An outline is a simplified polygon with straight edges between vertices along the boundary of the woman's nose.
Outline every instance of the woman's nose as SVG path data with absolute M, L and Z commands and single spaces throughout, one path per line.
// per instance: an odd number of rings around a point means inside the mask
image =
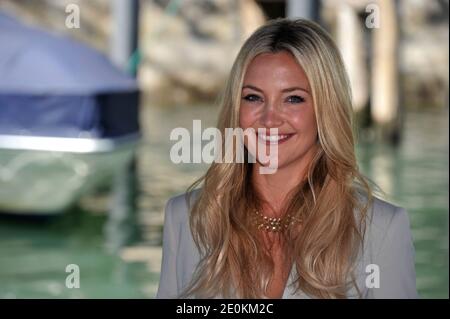
M 282 120 L 279 108 L 277 106 L 275 103 L 267 103 L 264 107 L 263 113 L 261 115 L 261 124 L 262 124 L 266 127 L 277 127 L 281 125 L 282 124 Z

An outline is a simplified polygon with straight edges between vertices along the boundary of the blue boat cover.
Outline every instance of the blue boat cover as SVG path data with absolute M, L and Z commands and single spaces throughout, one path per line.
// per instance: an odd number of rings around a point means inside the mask
M 135 79 L 113 66 L 107 58 L 98 52 L 74 40 L 25 25 L 0 11 L 0 134 L 70 137 L 114 137 L 139 132 L 138 117 L 139 91 Z

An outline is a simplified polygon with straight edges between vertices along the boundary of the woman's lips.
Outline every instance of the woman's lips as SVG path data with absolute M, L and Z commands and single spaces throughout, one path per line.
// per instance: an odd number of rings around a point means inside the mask
M 258 139 L 259 141 L 268 145 L 273 144 L 278 144 L 278 145 L 283 143 L 290 139 L 294 134 L 284 134 L 268 135 L 258 134 Z

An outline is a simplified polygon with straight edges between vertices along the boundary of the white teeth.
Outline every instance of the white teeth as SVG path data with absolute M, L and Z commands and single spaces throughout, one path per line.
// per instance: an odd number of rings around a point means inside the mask
M 263 141 L 278 142 L 280 140 L 284 139 L 288 137 L 288 135 L 259 135 L 259 136 Z

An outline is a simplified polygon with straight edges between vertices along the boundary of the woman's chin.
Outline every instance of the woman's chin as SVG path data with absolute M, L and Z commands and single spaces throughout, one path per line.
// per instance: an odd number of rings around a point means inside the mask
M 285 161 L 273 160 L 269 162 L 266 162 L 268 161 L 263 162 L 257 159 L 257 164 L 259 167 L 269 169 L 269 168 L 272 169 L 278 170 L 283 168 L 286 167 L 286 163 Z

